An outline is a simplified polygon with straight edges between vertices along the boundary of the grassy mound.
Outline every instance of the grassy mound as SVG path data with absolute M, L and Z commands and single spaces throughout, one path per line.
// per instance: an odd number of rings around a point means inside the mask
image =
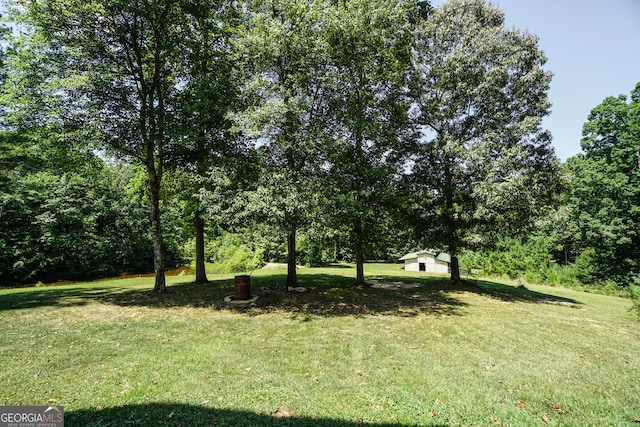
M 261 296 L 251 307 L 226 306 L 223 297 L 233 293 L 233 276 L 215 276 L 209 285 L 193 285 L 189 276 L 168 277 L 169 294 L 152 294 L 153 278 L 137 278 L 46 287 L 0 290 L 0 356 L 4 366 L 0 374 L 0 405 L 64 405 L 67 426 L 170 425 L 254 426 L 258 425 L 329 426 L 530 425 L 627 425 L 640 415 L 640 323 L 633 319 L 630 300 L 543 286 L 520 287 L 482 280 L 451 288 L 445 278 L 405 272 L 392 265 L 367 265 L 368 286 L 360 288 L 353 286 L 355 271 L 349 266 L 299 270 L 299 284 L 310 291 L 305 293 L 270 291 L 285 280 L 286 270 L 257 270 L 251 277 L 252 293 Z

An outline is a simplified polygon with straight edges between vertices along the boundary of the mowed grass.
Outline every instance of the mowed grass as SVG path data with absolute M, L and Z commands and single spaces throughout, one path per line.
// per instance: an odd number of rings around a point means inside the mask
M 273 425 L 301 426 L 562 425 L 578 426 L 633 425 L 640 414 L 640 323 L 631 316 L 629 300 L 542 286 L 522 287 L 482 280 L 457 287 L 446 285 L 446 278 L 405 272 L 397 265 L 368 264 L 365 271 L 372 284 L 361 289 L 353 285 L 355 270 L 350 266 L 299 270 L 299 284 L 308 288 L 308 293 L 263 292 L 262 288 L 284 283 L 286 270 L 255 271 L 251 277 L 252 293 L 261 297 L 253 306 L 244 308 L 227 307 L 222 299 L 233 292 L 233 276 L 212 276 L 208 285 L 194 285 L 190 276 L 168 277 L 170 294 L 152 294 L 153 278 L 137 278 L 45 287 L 0 290 L 0 405 L 64 405 L 66 426 L 250 426 Z

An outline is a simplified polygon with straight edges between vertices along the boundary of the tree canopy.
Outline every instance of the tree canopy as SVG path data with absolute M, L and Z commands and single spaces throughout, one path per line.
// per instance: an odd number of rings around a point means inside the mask
M 593 248 L 596 274 L 600 279 L 608 279 L 620 284 L 629 284 L 640 272 L 640 83 L 632 90 L 630 98 L 623 95 L 607 98 L 592 110 L 583 128 L 582 148 L 584 153 L 567 161 L 572 181 L 571 204 L 574 210 L 575 220 L 581 232 L 581 243 L 583 248 Z
M 504 14 L 494 6 L 479 0 L 453 0 L 435 9 L 430 17 L 419 24 L 415 34 L 414 67 L 411 84 L 415 101 L 414 118 L 421 134 L 413 148 L 413 168 L 410 178 L 416 195 L 415 224 L 424 241 L 449 252 L 452 256 L 452 281 L 460 281 L 456 258 L 463 249 L 491 244 L 497 228 L 506 232 L 521 232 L 535 213 L 534 206 L 544 202 L 546 196 L 553 191 L 557 161 L 550 146 L 550 135 L 541 128 L 541 121 L 550 107 L 547 96 L 551 74 L 543 68 L 546 58 L 540 50 L 535 35 L 504 27 Z
M 638 233 L 640 161 L 640 85 L 627 96 L 609 97 L 593 109 L 584 126 L 583 153 L 560 165 L 541 120 L 550 113 L 548 94 L 551 76 L 535 35 L 505 25 L 505 15 L 493 4 L 480 0 L 452 0 L 433 8 L 425 1 L 287 0 L 232 2 L 217 0 L 126 1 L 122 0 L 48 0 L 11 3 L 17 31 L 5 32 L 0 75 L 3 127 L 0 133 L 0 218 L 7 226 L 0 230 L 0 281 L 13 283 L 89 273 L 104 274 L 130 269 L 154 269 L 156 291 L 165 291 L 164 270 L 168 265 L 196 260 L 197 281 L 206 283 L 205 260 L 219 264 L 219 271 L 250 271 L 267 261 L 288 263 L 286 286 L 297 286 L 297 264 L 342 261 L 355 262 L 356 283 L 365 284 L 364 261 L 374 259 L 396 260 L 405 253 L 430 247 L 452 255 L 451 281 L 461 281 L 459 264 L 482 266 L 493 273 L 552 281 L 564 271 L 571 282 L 626 285 L 639 273 Z
M 33 31 L 22 39 L 21 61 L 24 65 L 16 71 L 36 69 L 36 73 L 25 73 L 47 112 L 44 122 L 79 128 L 92 133 L 97 141 L 110 152 L 145 166 L 151 210 L 151 226 L 154 250 L 155 291 L 166 292 L 164 276 L 165 260 L 160 207 L 162 181 L 168 154 L 184 141 L 177 120 L 186 109 L 185 102 L 194 105 L 183 93 L 190 90 L 191 74 L 202 71 L 203 63 L 196 64 L 195 42 L 206 45 L 215 26 L 204 22 L 219 5 L 213 2 L 188 2 L 162 1 L 150 2 L 107 0 L 88 3 L 75 0 L 62 0 L 53 2 L 22 2 L 16 16 Z M 29 111 L 29 102 L 24 102 L 25 109 Z

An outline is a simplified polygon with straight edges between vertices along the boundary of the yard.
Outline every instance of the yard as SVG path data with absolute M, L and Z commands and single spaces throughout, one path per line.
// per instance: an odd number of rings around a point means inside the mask
M 364 288 L 353 287 L 354 268 L 346 265 L 299 270 L 299 282 L 309 293 L 269 293 L 260 289 L 284 282 L 286 270 L 257 271 L 251 277 L 253 293 L 261 297 L 251 308 L 226 307 L 222 299 L 233 292 L 233 276 L 214 276 L 208 285 L 194 285 L 190 276 L 168 277 L 169 294 L 151 294 L 153 278 L 136 278 L 52 286 L 0 290 L 0 405 L 64 405 L 66 426 L 169 425 L 258 426 L 262 425 L 325 426 L 537 425 L 633 425 L 640 416 L 640 323 L 630 314 L 631 301 L 559 288 L 528 285 L 524 287 L 482 280 L 459 287 L 449 287 L 443 277 L 402 271 L 398 265 L 368 264 L 365 269 L 371 284 Z

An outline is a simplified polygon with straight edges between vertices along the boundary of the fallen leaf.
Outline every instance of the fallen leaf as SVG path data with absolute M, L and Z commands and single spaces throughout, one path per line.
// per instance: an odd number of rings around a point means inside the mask
M 361 376 L 363 375 L 363 372 L 359 370 L 356 370 L 356 375 Z
M 518 400 L 517 404 L 520 408 L 524 408 L 527 404 L 528 403 L 522 400 Z
M 340 410 L 344 410 L 344 409 L 343 405 L 339 404 L 338 405 L 338 409 Z
M 429 418 L 430 417 L 434 417 L 436 416 L 436 412 L 432 411 L 428 413 Z
M 638 423 L 640 423 L 640 417 L 634 417 L 633 420 L 633 422 Z
M 437 405 L 441 404 L 441 400 L 438 398 L 435 399 L 435 404 Z
M 288 418 L 292 416 L 292 413 L 289 411 L 277 407 L 274 411 L 273 416 L 276 418 Z
M 554 408 L 557 413 L 560 414 L 564 414 L 564 412 L 560 407 L 556 407 Z
M 545 423 L 549 423 L 550 421 L 547 415 L 545 414 L 543 414 L 541 418 L 542 418 L 542 419 Z
M 56 399 L 50 399 L 49 398 L 48 403 L 55 403 L 56 401 Z
M 174 412 L 172 412 L 165 418 L 170 419 L 172 419 L 174 416 Z
M 491 424 L 497 425 L 501 425 L 502 424 L 501 421 L 493 417 L 491 417 Z

